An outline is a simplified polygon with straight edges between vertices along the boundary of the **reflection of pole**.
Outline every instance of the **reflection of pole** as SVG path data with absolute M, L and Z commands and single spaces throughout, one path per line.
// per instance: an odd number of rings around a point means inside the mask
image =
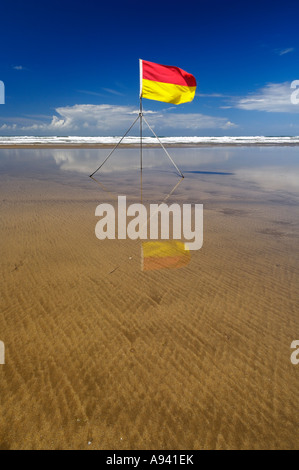
M 162 204 L 169 199 L 178 187 L 184 178 L 185 177 L 181 177 L 181 178 L 176 184 L 171 191 L 163 200 L 160 204 L 160 205 Z M 149 221 L 150 223 L 151 218 L 158 213 L 159 209 L 153 214 L 150 213 L 150 214 L 145 221 L 141 227 L 142 229 L 146 223 L 147 225 Z M 141 178 L 141 204 L 142 202 L 142 176 Z
M 141 168 L 140 175 L 140 191 L 141 205 L 143 202 L 143 185 L 142 174 L 142 170 Z

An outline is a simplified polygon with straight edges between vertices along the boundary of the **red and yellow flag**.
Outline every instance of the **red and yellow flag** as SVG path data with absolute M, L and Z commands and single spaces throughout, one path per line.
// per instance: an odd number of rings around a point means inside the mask
M 196 85 L 196 80 L 194 76 L 179 68 L 174 66 L 167 66 L 158 64 L 140 59 L 140 97 L 160 101 L 176 104 L 179 104 L 192 101 L 195 95 Z

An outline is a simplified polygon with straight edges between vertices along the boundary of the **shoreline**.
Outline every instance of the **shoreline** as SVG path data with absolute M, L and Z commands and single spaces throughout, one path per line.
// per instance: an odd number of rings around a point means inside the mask
M 271 142 L 229 143 L 206 143 L 163 143 L 164 147 L 169 148 L 194 148 L 217 147 L 295 147 L 299 146 L 299 142 L 279 143 Z M 0 144 L 0 149 L 108 149 L 112 149 L 117 145 L 112 143 L 108 144 L 98 143 L 100 144 L 92 144 L 84 143 L 80 144 L 76 143 L 72 144 L 68 143 L 64 144 L 60 143 L 46 144 L 41 143 L 31 144 Z M 139 148 L 139 143 L 133 144 L 134 143 L 122 144 L 118 145 L 118 148 Z M 160 148 L 160 143 L 155 144 L 143 143 L 143 148 Z

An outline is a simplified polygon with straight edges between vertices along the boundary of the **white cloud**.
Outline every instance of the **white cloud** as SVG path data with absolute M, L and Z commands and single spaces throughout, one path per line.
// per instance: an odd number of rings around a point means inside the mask
M 102 90 L 106 92 L 106 93 L 103 93 L 86 90 L 77 90 L 78 93 L 81 93 L 94 96 L 103 97 L 107 96 L 107 92 L 109 94 L 111 94 L 119 96 L 124 96 L 124 93 L 121 92 L 110 88 L 101 88 Z
M 223 94 L 217 93 L 196 93 L 196 96 L 200 97 L 209 98 L 225 98 L 228 96 Z
M 25 69 L 22 65 L 17 65 L 12 67 L 14 68 L 12 69 L 20 71 L 22 70 L 26 70 Z
M 296 49 L 292 47 L 293 48 L 280 49 L 276 49 L 275 51 L 278 55 L 282 56 L 292 52 Z
M 92 91 L 84 90 L 75 90 L 79 93 L 85 94 L 88 95 L 96 96 L 100 97 L 104 97 L 105 95 L 102 93 Z
M 105 91 L 111 94 L 113 94 L 119 96 L 124 96 L 124 94 L 116 90 L 108 88 L 101 88 Z
M 78 105 L 56 108 L 56 114 L 52 118 L 51 123 L 37 121 L 28 125 L 19 124 L 17 128 L 20 132 L 29 134 L 29 133 L 49 135 L 122 135 L 133 122 L 140 110 L 135 107 L 131 106 L 103 105 Z M 188 131 L 197 131 L 201 129 L 225 129 L 236 126 L 225 118 L 205 115 L 198 113 L 188 114 L 178 113 L 174 113 L 170 110 L 165 112 L 158 112 L 149 110 L 144 113 L 150 115 L 150 123 L 153 127 L 158 128 L 160 135 L 162 131 L 175 131 L 176 134 L 182 135 Z M 16 128 L 6 124 L 5 130 L 15 130 Z
M 236 125 L 232 123 L 225 118 L 214 117 L 197 113 L 192 114 L 168 114 L 156 116 L 153 120 L 155 124 L 159 129 L 168 128 L 179 130 L 180 129 L 188 129 L 193 130 L 218 128 L 225 129 L 229 127 L 236 127 Z
M 284 168 L 281 166 L 277 167 L 273 166 L 274 167 L 266 166 L 268 167 L 249 168 L 245 168 L 235 171 L 235 174 L 243 180 L 248 182 L 249 181 L 253 182 L 258 185 L 262 188 L 267 190 L 276 191 L 280 190 L 289 191 L 294 190 L 298 191 L 299 181 L 299 174 L 296 167 L 294 168 Z
M 271 112 L 294 113 L 299 113 L 299 105 L 292 104 L 291 100 L 291 96 L 294 91 L 291 87 L 291 82 L 286 82 L 284 83 L 270 83 L 261 89 L 242 98 L 238 98 L 234 103 L 234 107 L 245 110 L 251 110 Z

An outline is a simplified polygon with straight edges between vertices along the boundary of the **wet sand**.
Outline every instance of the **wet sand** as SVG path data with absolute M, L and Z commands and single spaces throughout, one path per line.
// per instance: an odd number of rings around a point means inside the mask
M 231 180 L 219 185 L 205 177 L 185 179 L 179 196 L 199 192 L 204 208 L 204 247 L 192 253 L 190 264 L 180 269 L 142 272 L 140 268 L 140 241 L 98 241 L 94 234 L 96 205 L 106 197 L 94 183 L 78 175 L 55 174 L 50 177 L 38 169 L 35 173 L 1 174 L 0 340 L 6 344 L 6 364 L 0 367 L 0 449 L 299 449 L 299 404 L 298 387 L 299 367 L 290 363 L 290 343 L 299 336 L 299 283 L 298 260 L 299 217 L 298 200 L 288 193 L 265 191 L 252 186 L 233 185 Z

